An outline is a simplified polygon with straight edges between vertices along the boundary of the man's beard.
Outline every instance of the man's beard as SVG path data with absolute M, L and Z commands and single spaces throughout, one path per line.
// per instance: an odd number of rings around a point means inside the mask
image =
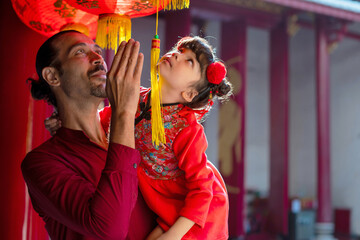
M 90 83 L 90 94 L 93 96 L 101 98 L 106 98 L 107 96 L 106 91 L 104 85 L 100 84 L 101 85 L 95 85 L 94 83 Z
M 105 88 L 105 84 L 103 84 L 97 85 L 92 82 L 90 82 L 90 94 L 93 96 L 101 98 L 106 98 L 107 96 Z M 87 76 L 88 74 L 88 76 L 90 80 L 90 76 L 94 73 L 101 70 L 104 71 L 106 71 L 105 67 L 102 65 L 96 65 L 94 69 L 88 71 Z

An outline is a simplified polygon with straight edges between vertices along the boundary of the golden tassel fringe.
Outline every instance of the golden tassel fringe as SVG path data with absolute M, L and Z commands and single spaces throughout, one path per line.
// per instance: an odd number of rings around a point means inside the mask
M 70 23 L 68 24 L 67 24 L 61 27 L 60 31 L 75 30 L 84 34 L 88 36 L 89 36 L 90 32 L 89 34 L 89 29 L 86 25 L 79 23 Z
M 102 48 L 106 48 L 114 50 L 116 54 L 119 44 L 123 41 L 128 41 L 131 37 L 131 21 L 129 17 L 124 15 L 114 14 L 103 14 L 99 16 L 97 34 L 96 39 L 96 43 Z
M 190 2 L 190 0 L 160 0 L 160 6 L 166 10 L 178 10 L 186 8 L 189 8 Z M 153 6 L 156 6 L 156 2 L 159 0 L 151 0 Z
M 159 60 L 160 54 L 160 40 L 157 34 L 153 40 L 152 38 L 151 57 L 151 97 L 150 101 L 151 105 L 151 112 L 152 138 L 152 142 L 154 146 L 159 146 L 160 143 L 166 143 L 166 141 L 164 129 L 164 125 L 162 116 L 161 105 L 161 78 L 158 78 L 157 69 L 157 64 Z

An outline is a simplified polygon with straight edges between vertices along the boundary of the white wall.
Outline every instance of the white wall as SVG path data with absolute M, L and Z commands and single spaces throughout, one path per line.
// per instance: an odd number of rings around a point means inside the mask
M 316 128 L 316 99 L 315 76 L 315 36 L 313 30 L 301 29 L 297 34 L 290 39 L 290 93 L 289 117 L 290 124 L 289 139 L 290 143 L 289 160 L 289 195 L 310 198 L 316 198 L 316 159 L 317 155 Z
M 332 129 L 331 142 L 332 176 L 332 197 L 334 207 L 346 207 L 352 209 L 352 229 L 356 234 L 360 234 L 360 139 L 360 44 L 360 40 L 344 39 L 331 56 L 331 131 Z M 359 30 L 360 24 L 356 24 Z
M 258 190 L 263 195 L 267 195 L 269 188 L 269 102 L 269 34 L 267 31 L 254 28 L 248 28 L 247 35 L 247 57 L 246 102 L 246 111 L 245 122 L 246 126 L 245 137 L 245 175 L 246 188 Z

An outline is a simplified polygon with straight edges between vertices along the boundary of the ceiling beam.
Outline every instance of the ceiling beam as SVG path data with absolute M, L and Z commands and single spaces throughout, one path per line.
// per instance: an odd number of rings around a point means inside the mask
M 360 14 L 358 13 L 353 12 L 320 4 L 303 0 L 263 0 L 267 2 L 280 5 L 301 10 L 315 13 L 333 17 L 345 20 L 352 21 L 360 22 Z

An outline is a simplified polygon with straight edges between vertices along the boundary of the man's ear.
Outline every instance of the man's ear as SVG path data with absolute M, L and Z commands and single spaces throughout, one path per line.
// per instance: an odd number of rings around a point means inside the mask
M 194 89 L 191 89 L 181 92 L 181 95 L 186 102 L 190 102 L 192 101 L 194 97 L 198 95 L 198 92 Z
M 58 77 L 57 70 L 53 67 L 44 67 L 42 71 L 42 76 L 45 80 L 50 86 L 58 86 L 60 85 L 60 81 Z

